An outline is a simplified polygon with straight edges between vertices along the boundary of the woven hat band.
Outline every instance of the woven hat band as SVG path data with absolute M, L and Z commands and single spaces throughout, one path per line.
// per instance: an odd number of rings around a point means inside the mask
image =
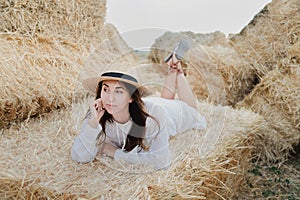
M 117 72 L 106 72 L 102 74 L 101 77 L 112 77 L 117 78 L 124 79 L 138 83 L 137 79 L 127 74 L 125 74 Z

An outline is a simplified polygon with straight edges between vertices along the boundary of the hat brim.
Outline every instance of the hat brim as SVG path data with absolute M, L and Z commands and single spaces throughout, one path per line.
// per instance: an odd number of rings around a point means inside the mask
M 108 80 L 112 80 L 116 81 L 125 82 L 132 85 L 137 88 L 137 89 L 142 97 L 148 96 L 152 94 L 151 90 L 147 87 L 139 83 L 125 79 L 121 78 L 113 77 L 101 76 L 103 77 L 91 77 L 83 80 L 82 83 L 83 87 L 89 91 L 93 93 L 96 93 L 99 82 Z

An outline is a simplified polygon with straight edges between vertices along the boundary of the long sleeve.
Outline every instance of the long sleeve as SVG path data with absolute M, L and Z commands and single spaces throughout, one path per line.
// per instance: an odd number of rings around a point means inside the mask
M 132 163 L 137 164 L 144 164 L 149 166 L 153 166 L 156 170 L 166 168 L 171 164 L 171 153 L 169 147 L 169 133 L 168 127 L 166 123 L 166 119 L 163 110 L 156 106 L 155 111 L 156 121 L 149 117 L 146 122 L 146 136 L 145 140 L 151 145 L 148 151 L 143 150 L 139 152 L 137 147 L 133 149 L 133 150 L 129 152 L 125 152 L 120 149 L 116 150 L 114 157 L 115 160 L 121 160 Z M 158 125 L 157 120 L 159 123 Z
M 137 147 L 130 152 L 125 152 L 119 149 L 115 151 L 114 158 L 116 160 L 121 160 L 132 163 L 137 164 L 144 164 L 149 166 L 153 166 L 156 170 L 161 169 L 168 167 L 171 163 L 171 154 L 169 149 L 168 134 L 166 133 L 160 133 L 155 139 L 152 143 L 150 148 L 149 151 L 137 152 Z
M 98 135 L 102 129 L 100 125 L 99 124 L 97 128 L 96 129 L 91 127 L 88 123 L 88 119 L 85 119 L 81 128 L 80 133 L 75 140 L 72 146 L 71 152 L 71 156 L 74 161 L 86 163 L 92 161 L 95 157 L 98 151 L 98 147 L 96 146 L 97 140 L 96 140 Z

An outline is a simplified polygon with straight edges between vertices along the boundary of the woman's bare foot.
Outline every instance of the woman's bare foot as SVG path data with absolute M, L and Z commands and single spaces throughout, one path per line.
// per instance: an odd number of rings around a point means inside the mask
M 176 70 L 178 74 L 182 74 L 183 72 L 181 64 L 181 61 L 176 58 L 175 54 L 173 54 L 172 59 L 171 58 L 167 64 L 169 65 L 169 71 L 171 70 L 173 70 L 171 71 Z

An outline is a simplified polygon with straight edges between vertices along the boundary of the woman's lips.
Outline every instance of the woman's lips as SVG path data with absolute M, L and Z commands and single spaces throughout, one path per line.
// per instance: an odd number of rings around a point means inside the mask
M 117 107 L 115 106 L 117 105 L 107 104 L 105 105 L 109 108 Z

